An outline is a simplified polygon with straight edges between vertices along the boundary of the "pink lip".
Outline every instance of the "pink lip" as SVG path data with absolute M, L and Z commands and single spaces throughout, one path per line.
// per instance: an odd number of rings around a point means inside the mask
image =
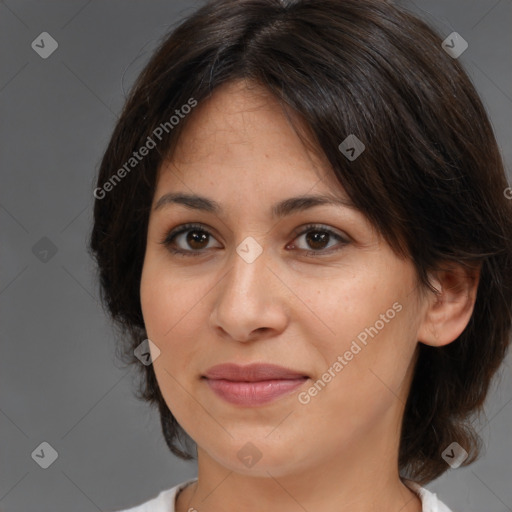
M 304 383 L 309 377 L 300 372 L 270 364 L 254 364 L 243 366 L 229 363 L 212 367 L 203 376 L 212 391 L 229 403 L 246 406 L 256 406 L 270 402 L 285 394 L 289 393 Z
M 221 379 L 233 381 L 239 381 L 254 382 L 266 380 L 287 379 L 294 379 L 308 377 L 304 373 L 273 364 L 267 364 L 255 363 L 243 366 L 232 363 L 227 363 L 214 366 L 207 370 L 203 376 L 209 379 Z
M 254 406 L 264 404 L 274 400 L 279 397 L 292 391 L 303 384 L 308 379 L 306 377 L 295 379 L 282 379 L 253 382 L 231 381 L 220 379 L 206 379 L 207 383 L 216 394 L 228 402 L 239 405 L 248 406 Z

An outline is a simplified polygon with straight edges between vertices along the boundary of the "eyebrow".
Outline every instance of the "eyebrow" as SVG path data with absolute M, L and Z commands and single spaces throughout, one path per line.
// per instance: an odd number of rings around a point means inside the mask
M 353 203 L 346 199 L 339 198 L 334 196 L 320 195 L 302 195 L 283 200 L 273 205 L 271 211 L 272 217 L 276 217 L 280 218 L 318 206 L 323 205 L 330 205 L 339 206 L 356 210 L 357 209 Z M 154 211 L 159 210 L 168 205 L 175 204 L 180 204 L 190 209 L 203 211 L 219 215 L 224 211 L 219 203 L 206 197 L 198 195 L 181 193 L 166 193 L 158 199 L 153 209 Z

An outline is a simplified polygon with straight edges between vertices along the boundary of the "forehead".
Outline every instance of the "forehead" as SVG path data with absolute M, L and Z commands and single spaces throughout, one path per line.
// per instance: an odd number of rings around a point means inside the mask
M 159 174 L 159 185 L 188 184 L 193 187 L 201 180 L 211 184 L 221 181 L 231 185 L 251 182 L 255 190 L 264 187 L 274 187 L 285 184 L 299 193 L 304 193 L 314 186 L 342 195 L 344 191 L 335 179 L 328 161 L 323 153 L 315 149 L 307 126 L 298 114 L 288 111 L 287 117 L 279 100 L 263 87 L 252 82 L 240 80 L 219 86 L 209 98 L 200 102 L 187 121 L 171 157 L 162 164 Z

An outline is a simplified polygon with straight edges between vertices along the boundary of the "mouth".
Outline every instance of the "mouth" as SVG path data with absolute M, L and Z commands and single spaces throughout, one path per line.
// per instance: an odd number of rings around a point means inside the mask
M 292 392 L 304 384 L 310 377 L 301 372 L 270 364 L 253 364 L 244 366 L 228 363 L 210 368 L 201 378 L 205 380 L 210 389 L 219 397 L 231 404 L 246 406 L 256 406 L 266 404 Z
M 245 381 L 233 381 L 221 379 L 211 379 L 205 378 L 210 389 L 218 396 L 224 400 L 232 404 L 244 406 L 256 406 L 265 404 L 273 401 L 295 390 L 304 384 L 308 380 L 308 376 L 294 379 L 279 379 L 247 382 Z
M 306 377 L 309 378 L 309 376 L 303 372 L 272 364 L 255 363 L 243 366 L 232 363 L 227 363 L 214 366 L 207 370 L 203 376 L 212 380 L 219 379 L 240 382 L 255 382 L 273 380 L 292 380 Z

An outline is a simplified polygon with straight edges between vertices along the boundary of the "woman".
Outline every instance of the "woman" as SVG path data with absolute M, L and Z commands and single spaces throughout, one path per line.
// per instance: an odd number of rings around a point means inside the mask
M 458 61 L 444 50 L 438 34 L 410 14 L 382 0 L 215 0 L 202 7 L 167 37 L 138 78 L 104 155 L 98 179 L 91 248 L 99 267 L 102 295 L 111 317 L 129 334 L 123 342 L 125 359 L 142 370 L 141 397 L 159 408 L 164 437 L 171 451 L 186 460 L 197 456 L 198 477 L 179 484 L 130 511 L 159 511 L 282 510 L 441 512 L 450 509 L 422 486 L 452 468 L 475 461 L 480 442 L 469 420 L 481 408 L 492 379 L 508 348 L 512 310 L 512 214 L 501 157 L 483 105 Z

